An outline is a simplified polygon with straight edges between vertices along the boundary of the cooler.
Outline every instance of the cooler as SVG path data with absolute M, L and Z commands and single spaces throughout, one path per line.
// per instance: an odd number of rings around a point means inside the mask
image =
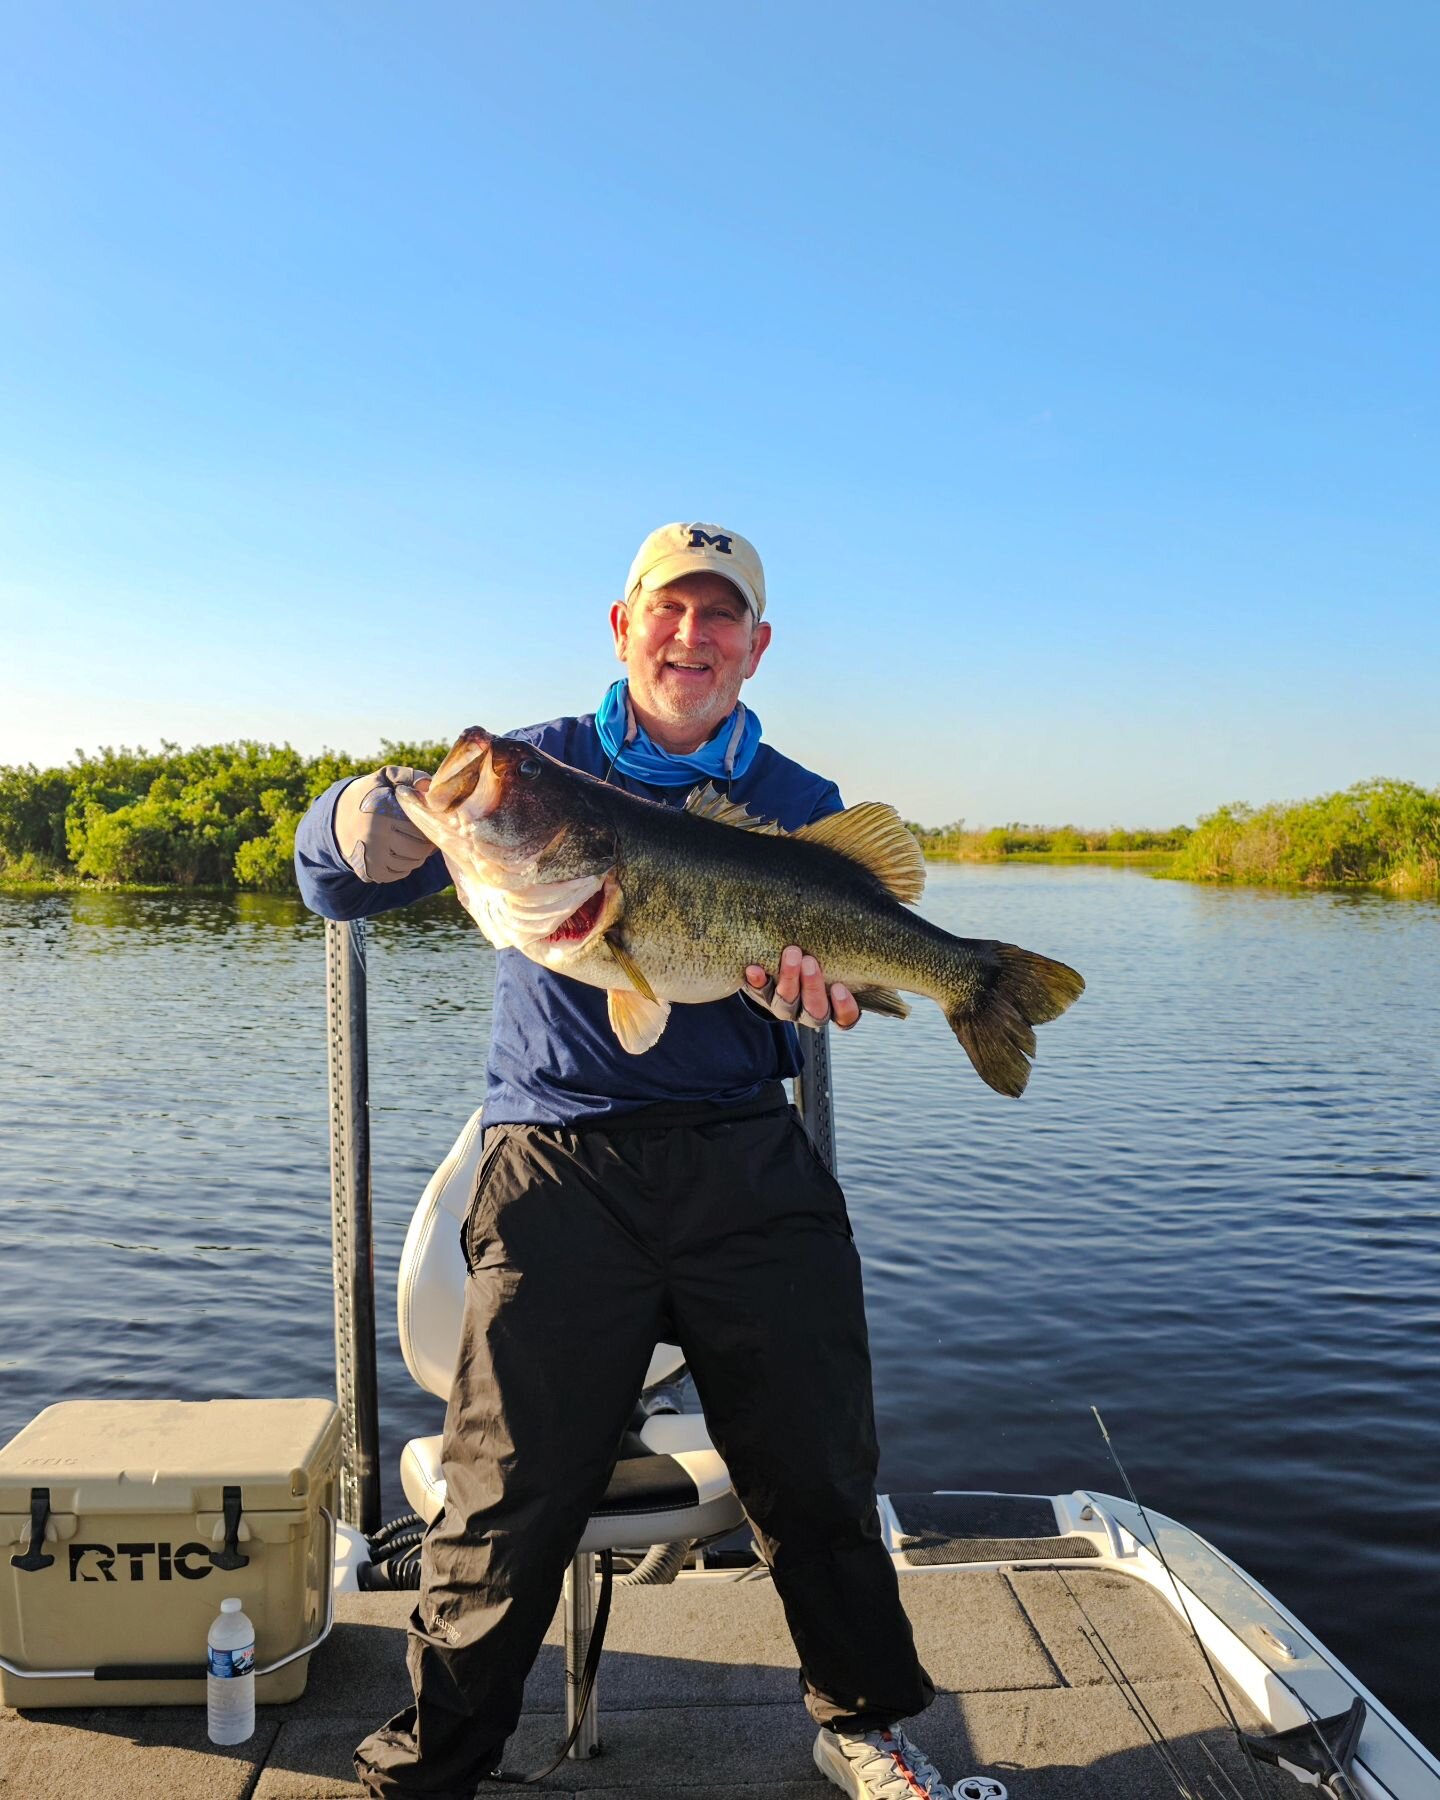
M 304 1692 L 309 1654 L 328 1632 L 333 1616 L 334 1511 L 340 1446 L 340 1418 L 333 1403 L 318 1398 L 208 1401 L 71 1401 L 49 1406 L 0 1451 L 0 1702 L 20 1708 L 204 1704 L 206 1635 L 224 1597 L 236 1595 L 256 1628 L 257 1702 L 288 1702 Z

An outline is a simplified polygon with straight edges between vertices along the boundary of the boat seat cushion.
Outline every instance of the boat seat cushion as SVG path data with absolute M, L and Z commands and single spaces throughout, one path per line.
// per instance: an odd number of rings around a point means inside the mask
M 647 1421 L 639 1435 L 639 1455 L 620 1458 L 605 1494 L 582 1539 L 580 1550 L 645 1548 L 652 1544 L 710 1537 L 735 1528 L 744 1518 L 723 1462 L 711 1442 L 702 1416 L 660 1415 Z M 441 1459 L 441 1436 L 410 1440 L 401 1457 L 402 1485 L 413 1509 L 428 1523 L 438 1516 L 446 1495 Z

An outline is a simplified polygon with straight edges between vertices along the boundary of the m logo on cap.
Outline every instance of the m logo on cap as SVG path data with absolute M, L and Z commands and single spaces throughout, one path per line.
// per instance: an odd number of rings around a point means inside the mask
M 726 555 L 732 554 L 732 546 L 731 537 L 727 534 L 711 535 L 698 526 L 692 526 L 690 530 L 690 547 L 697 550 L 709 546 Z

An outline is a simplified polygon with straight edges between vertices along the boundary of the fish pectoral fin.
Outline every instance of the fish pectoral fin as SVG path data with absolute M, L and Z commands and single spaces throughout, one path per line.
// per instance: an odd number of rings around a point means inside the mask
M 610 1023 L 622 1048 L 635 1055 L 645 1053 L 658 1041 L 665 1029 L 671 1008 L 668 1002 L 650 998 L 630 989 L 609 989 L 608 994 L 608 1007 Z
M 711 783 L 707 782 L 693 789 L 687 797 L 683 810 L 689 814 L 738 828 L 769 835 L 785 835 L 778 825 L 749 812 L 744 806 L 732 801 Z
M 891 805 L 878 802 L 865 802 L 801 827 L 790 836 L 823 845 L 862 865 L 878 878 L 896 899 L 907 902 L 917 901 L 923 892 L 925 877 L 924 857 L 917 841 Z
M 634 960 L 620 943 L 613 932 L 607 934 L 606 941 L 609 948 L 616 961 L 639 994 L 649 1001 L 658 1003 L 657 998 L 649 982 Z
M 862 1011 L 895 1018 L 907 1018 L 911 1010 L 908 1004 L 895 989 L 877 985 L 857 985 L 851 987 L 850 992 Z

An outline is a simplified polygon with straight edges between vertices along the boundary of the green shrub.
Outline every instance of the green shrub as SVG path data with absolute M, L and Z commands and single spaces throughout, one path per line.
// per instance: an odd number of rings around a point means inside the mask
M 291 862 L 296 826 L 310 802 L 336 780 L 391 762 L 434 770 L 449 744 L 383 742 L 379 753 L 359 759 L 331 751 L 307 758 L 292 748 L 247 741 L 187 749 L 165 742 L 158 751 L 107 747 L 93 754 L 79 753 L 67 768 L 41 770 L 32 765 L 0 767 L 0 880 L 12 883 L 70 877 L 95 882 L 294 890 Z
M 1381 885 L 1400 891 L 1429 891 L 1440 887 L 1440 791 L 1397 780 L 1377 778 L 1313 800 L 1291 804 L 1274 803 L 1258 808 L 1235 802 L 1201 818 L 1169 872 L 1188 879 L 1271 885 Z
M 234 856 L 234 875 L 238 886 L 275 892 L 294 892 L 296 888 L 293 859 L 296 830 L 302 816 L 299 812 L 284 810 L 274 817 L 267 833 L 241 844 Z

